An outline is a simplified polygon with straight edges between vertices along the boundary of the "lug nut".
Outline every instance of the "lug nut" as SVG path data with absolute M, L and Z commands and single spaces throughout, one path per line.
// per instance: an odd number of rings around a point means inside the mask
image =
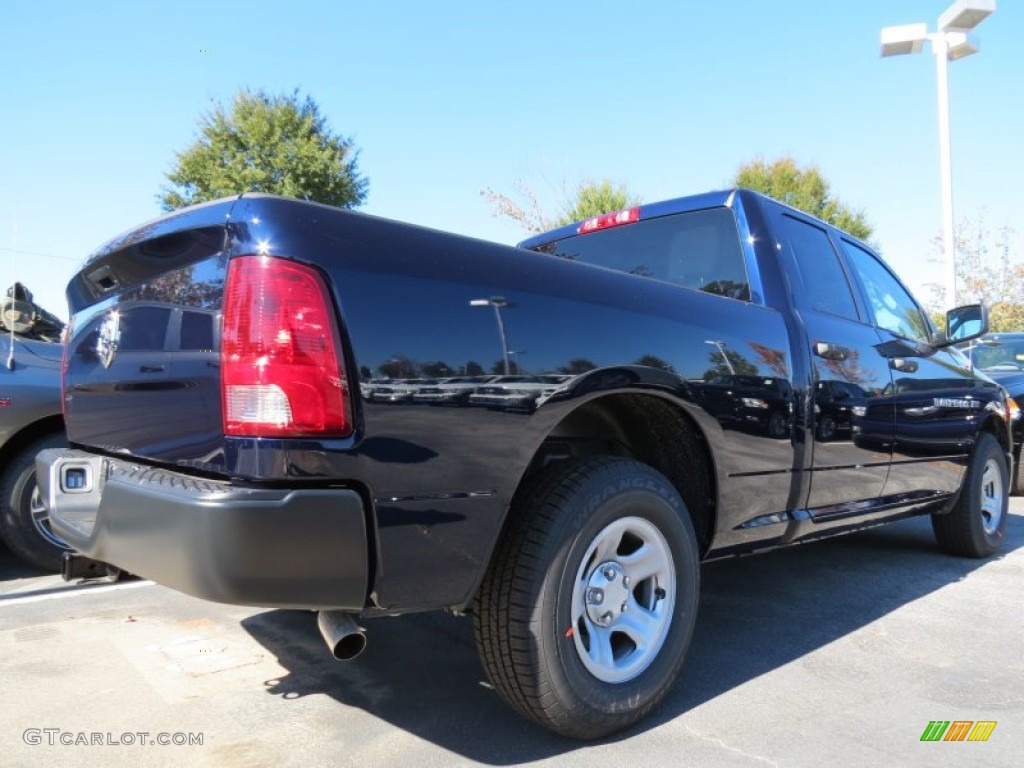
M 603 625 L 607 625 L 611 623 L 613 618 L 612 612 L 608 611 L 601 616 L 600 620 Z
M 627 576 L 623 576 L 623 585 L 625 588 L 629 588 L 631 583 L 631 579 Z
M 594 605 L 599 605 L 603 603 L 604 597 L 604 593 L 602 589 L 594 587 L 587 589 L 586 596 L 586 603 Z
M 603 574 L 605 578 L 609 581 L 614 581 L 616 576 L 616 572 L 614 568 L 609 566 L 603 570 Z
M 624 602 L 623 604 L 622 602 L 620 613 L 625 613 L 628 609 L 628 603 Z

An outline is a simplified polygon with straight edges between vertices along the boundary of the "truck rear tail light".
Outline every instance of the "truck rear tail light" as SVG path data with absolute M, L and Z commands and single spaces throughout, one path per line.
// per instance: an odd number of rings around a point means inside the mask
M 577 228 L 577 234 L 583 234 L 636 222 L 640 220 L 640 207 L 634 207 L 629 209 L 604 214 L 583 221 Z
M 225 435 L 266 437 L 343 436 L 352 432 L 350 400 L 340 347 L 340 336 L 329 294 L 320 275 L 310 267 L 276 257 L 249 255 L 233 259 L 228 266 L 225 290 L 221 352 L 221 387 L 224 431 Z

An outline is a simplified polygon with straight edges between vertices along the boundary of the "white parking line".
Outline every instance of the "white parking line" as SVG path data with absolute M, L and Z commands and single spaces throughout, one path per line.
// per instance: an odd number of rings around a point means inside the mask
M 154 581 L 142 580 L 124 583 L 72 585 L 65 587 L 50 588 L 33 592 L 11 595 L 0 595 L 0 609 L 21 604 L 95 594 L 154 585 Z

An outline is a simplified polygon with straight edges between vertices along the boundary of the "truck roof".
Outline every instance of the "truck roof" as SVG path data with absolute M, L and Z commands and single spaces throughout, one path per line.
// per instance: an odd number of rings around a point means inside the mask
M 675 198 L 669 200 L 643 204 L 634 207 L 639 208 L 642 220 L 666 215 L 729 205 L 737 189 L 728 189 Z M 517 245 L 521 248 L 532 249 L 539 245 L 577 235 L 581 220 L 527 238 Z
M 802 216 L 821 221 L 818 217 L 751 189 L 739 187 L 709 192 L 633 206 L 639 210 L 641 220 L 656 218 L 662 216 L 717 207 L 731 207 L 736 195 L 760 198 L 797 212 Z M 534 249 L 538 246 L 580 234 L 580 220 L 530 237 L 520 242 L 517 247 L 528 249 Z M 837 228 L 825 222 L 821 222 L 822 226 Z M 862 242 L 845 231 L 844 234 L 860 242 Z

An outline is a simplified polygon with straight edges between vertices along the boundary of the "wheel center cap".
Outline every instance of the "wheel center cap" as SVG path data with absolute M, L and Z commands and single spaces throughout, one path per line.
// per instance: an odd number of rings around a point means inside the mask
M 611 561 L 599 565 L 590 575 L 584 595 L 585 606 L 589 618 L 598 626 L 608 626 L 614 623 L 628 607 L 628 602 L 631 592 L 629 578 L 618 563 Z

